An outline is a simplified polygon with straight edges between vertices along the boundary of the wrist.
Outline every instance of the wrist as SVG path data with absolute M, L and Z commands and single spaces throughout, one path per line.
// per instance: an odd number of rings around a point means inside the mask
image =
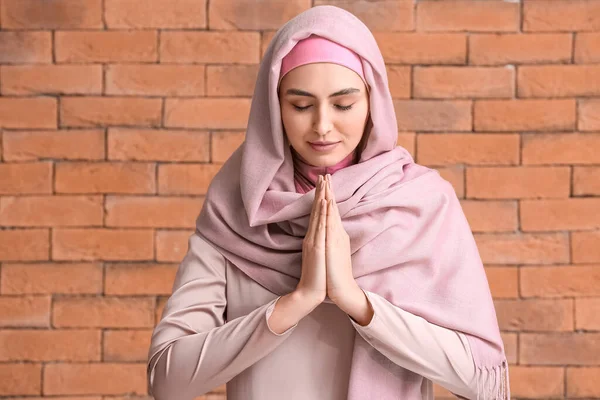
M 350 316 L 350 318 L 360 325 L 365 326 L 369 324 L 374 315 L 374 310 L 365 292 L 357 285 L 347 290 L 346 295 L 336 303 L 340 309 Z
M 293 302 L 299 306 L 299 309 L 307 310 L 306 315 L 324 301 L 325 296 L 317 293 L 312 292 L 308 292 L 302 289 L 297 289 L 288 294 L 293 300 Z

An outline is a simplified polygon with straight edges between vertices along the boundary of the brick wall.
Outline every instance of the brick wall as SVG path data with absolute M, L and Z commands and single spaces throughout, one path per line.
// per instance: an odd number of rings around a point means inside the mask
M 147 399 L 145 367 L 150 335 L 168 297 L 177 265 L 182 259 L 210 180 L 243 139 L 258 63 L 275 30 L 294 15 L 316 4 L 335 4 L 353 11 L 373 30 L 386 61 L 398 119 L 398 143 L 410 150 L 417 162 L 435 168 L 454 185 L 477 240 L 495 301 L 509 361 L 513 398 L 600 398 L 600 5 L 600 0 L 439 1 L 201 0 L 0 0 L 0 397 L 92 400 Z M 223 386 L 203 399 L 224 399 Z M 436 386 L 439 398 L 450 394 Z

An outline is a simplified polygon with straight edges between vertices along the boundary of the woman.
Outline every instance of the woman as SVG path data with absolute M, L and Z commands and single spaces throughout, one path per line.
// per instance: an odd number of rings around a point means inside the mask
M 473 236 L 452 186 L 434 170 L 416 164 L 408 152 L 396 144 L 397 126 L 383 59 L 370 30 L 352 14 L 332 6 L 317 6 L 297 16 L 277 31 L 260 65 L 245 141 L 226 162 L 211 183 L 187 253 L 178 270 L 172 294 L 153 333 L 148 362 L 149 391 L 159 400 L 192 399 L 226 382 L 229 400 L 314 399 L 433 399 L 433 381 L 462 398 L 509 399 L 508 368 L 489 287 Z

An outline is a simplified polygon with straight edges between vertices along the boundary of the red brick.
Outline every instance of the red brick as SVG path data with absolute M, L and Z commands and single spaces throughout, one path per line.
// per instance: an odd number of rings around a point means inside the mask
M 157 126 L 161 123 L 162 100 L 158 99 L 123 97 L 65 97 L 61 99 L 60 116 L 60 121 L 61 127 L 85 127 L 111 125 L 134 126 Z
M 538 398 L 542 399 L 559 398 L 563 398 L 565 384 L 564 383 L 564 369 L 555 367 L 540 367 L 522 366 L 511 366 L 509 370 L 511 395 L 515 398 Z
M 170 295 L 178 265 L 176 264 L 125 264 L 121 263 L 108 265 L 106 269 L 105 286 L 104 292 L 108 295 Z
M 103 361 L 135 361 L 146 362 L 148 357 L 148 350 L 150 346 L 150 341 L 152 334 L 152 330 L 105 330 L 104 335 Z
M 52 396 L 51 399 L 54 400 L 103 400 L 103 398 L 99 396 L 78 396 L 74 397 L 70 396 L 64 397 L 60 397 Z M 10 399 L 12 400 L 48 400 L 48 397 L 31 397 L 29 396 L 25 398 L 18 397 L 20 398 Z M 140 398 L 136 399 L 128 396 L 128 397 L 120 399 L 123 400 L 154 400 L 150 398 L 144 399 Z M 110 397 L 110 400 L 119 400 L 113 397 Z
M 417 136 L 417 163 L 432 165 L 451 165 L 456 164 L 479 165 L 519 165 L 520 139 L 518 134 L 488 134 L 484 135 L 467 133 L 459 134 L 422 134 Z
M 207 66 L 207 95 L 216 97 L 221 96 L 229 96 L 233 97 L 238 96 L 251 97 L 253 94 L 258 73 L 258 65 L 217 65 L 215 66 Z
M 244 64 L 259 64 L 259 51 L 260 37 L 258 32 L 221 32 L 163 31 L 161 35 L 160 52 L 160 61 L 169 63 L 187 63 L 191 62 L 216 64 L 221 63 Z
M 212 139 L 211 142 L 211 160 L 215 163 L 224 163 L 243 142 L 245 138 L 245 132 L 211 132 Z
M 26 65 L 24 66 L 4 66 L 0 67 L 0 71 L 2 78 L 0 89 L 3 95 L 55 94 L 100 94 L 102 90 L 102 66 L 98 65 L 87 65 L 83 66 L 73 65 Z
M 569 197 L 570 191 L 571 170 L 567 167 L 471 167 L 467 169 L 467 194 L 468 198 L 487 199 L 557 198 Z
M 3 0 L 1 4 L 1 15 L 3 29 L 26 29 L 30 30 L 37 29 L 103 29 L 102 14 L 102 0 Z
M 36 227 L 78 226 L 97 225 L 103 225 L 103 200 L 101 196 L 37 196 L 15 197 L 0 197 L 0 225 L 9 226 Z
M 160 164 L 158 172 L 158 192 L 163 195 L 205 195 L 210 183 L 220 169 L 222 165 L 206 164 Z
M 204 29 L 207 27 L 206 20 L 206 4 L 207 0 L 105 0 L 105 14 L 107 27 L 111 29 L 136 28 L 163 28 L 178 29 L 191 28 Z
M 575 63 L 585 64 L 588 63 L 600 63 L 600 32 L 589 32 L 585 33 L 577 33 L 575 36 L 575 46 L 574 59 Z
M 581 131 L 600 131 L 600 100 L 594 99 L 583 99 L 579 101 L 579 106 L 578 113 L 579 111 L 578 122 L 578 129 Z M 598 86 L 600 87 L 600 82 Z
M 596 331 L 600 330 L 600 298 L 578 298 L 574 300 L 576 305 L 575 309 L 576 311 L 575 317 L 576 325 L 575 329 L 582 329 L 590 331 L 594 330 Z
M 519 31 L 520 19 L 519 4 L 502 1 L 490 1 L 482 2 L 462 0 L 442 0 L 440 1 L 421 1 L 416 4 L 417 30 L 424 31 L 464 31 L 475 32 L 479 31 L 492 32 L 514 32 Z
M 133 227 L 162 228 L 188 228 L 193 229 L 195 226 L 195 221 L 203 205 L 203 198 L 177 197 L 117 196 L 107 196 L 105 204 L 106 216 L 105 225 L 112 227 Z
M 57 101 L 55 98 L 45 97 L 17 98 L 0 97 L 0 128 L 12 128 L 17 129 L 38 128 L 42 129 L 47 128 L 57 128 Z
M 434 33 L 404 33 L 374 32 L 374 35 L 384 59 L 386 63 L 407 64 L 466 64 L 467 48 L 467 40 L 466 35 L 457 33 L 450 34 Z
M 464 198 L 464 194 L 465 190 L 464 186 L 465 176 L 465 168 L 461 166 L 454 166 L 436 168 L 440 174 L 442 178 L 450 182 L 455 190 L 456 194 L 459 199 Z
M 371 31 L 414 31 L 414 4 L 413 0 L 389 0 L 372 2 L 372 1 L 325 0 L 314 0 L 314 6 L 321 5 L 333 5 L 346 10 L 350 12 L 360 19 Z
M 250 110 L 251 100 L 240 98 L 199 98 L 197 99 L 167 99 L 165 106 L 165 126 L 170 127 L 213 129 L 245 129 L 247 125 Z
M 123 396 L 114 396 L 106 397 L 106 396 L 102 399 L 107 400 L 155 400 L 154 397 L 148 396 L 136 396 L 127 395 Z M 193 399 L 196 400 L 204 400 L 204 396 L 200 396 Z M 67 400 L 71 400 L 71 397 L 64 399 Z
M 42 368 L 41 364 L 21 363 L 2 363 L 0 366 L 0 395 L 4 396 L 13 395 L 41 395 L 41 386 Z
M 104 132 L 101 130 L 58 130 L 56 131 L 7 131 L 3 132 L 3 149 L 4 153 L 3 157 L 5 161 L 27 161 L 51 158 L 56 159 L 64 159 L 77 160 L 81 159 L 90 160 L 100 160 L 105 158 L 105 147 Z
M 492 295 L 494 299 L 515 299 L 519 297 L 518 288 L 519 288 L 518 279 L 518 268 L 512 267 L 486 267 L 485 270 Z
M 100 352 L 101 332 L 97 330 L 66 330 L 12 329 L 0 331 L 0 361 L 100 361 Z
M 65 162 L 56 164 L 55 181 L 55 189 L 57 193 L 110 193 L 147 194 L 156 192 L 155 173 L 156 169 L 155 164 L 147 163 L 107 162 Z
M 399 132 L 397 136 L 397 146 L 401 146 L 409 152 L 414 159 L 416 156 L 416 140 L 417 134 L 413 132 Z
M 55 37 L 56 62 L 79 63 L 106 62 L 153 62 L 158 60 L 157 37 L 157 31 L 141 30 L 139 31 L 68 31 L 56 32 Z
M 164 96 L 203 96 L 205 92 L 205 67 L 198 65 L 149 65 L 112 65 L 108 66 L 106 78 L 106 93 L 110 94 L 123 95 Z
M 478 65 L 490 65 L 550 63 L 563 63 L 571 61 L 572 45 L 572 35 L 567 33 L 550 33 L 546 34 L 469 34 L 469 64 Z
M 600 224 L 600 213 L 597 212 L 600 208 L 600 198 L 570 198 L 568 199 L 528 200 L 522 200 L 520 209 L 521 227 L 521 231 L 542 231 L 575 230 L 588 230 L 597 228 Z
M 600 95 L 600 65 L 556 65 L 552 66 L 524 66 L 519 68 L 518 75 L 518 97 L 550 97 L 554 98 L 561 97 L 591 96 Z
M 537 299 L 532 299 L 526 300 L 520 299 L 518 300 L 499 300 L 495 301 L 495 307 L 499 324 L 501 330 L 522 331 L 573 331 L 574 327 L 574 304 L 572 299 L 551 300 Z
M 520 363 L 525 364 L 552 365 L 559 365 L 570 364 L 582 366 L 587 365 L 597 365 L 598 359 L 600 359 L 600 346 L 597 345 L 600 340 L 600 333 L 569 333 L 543 334 L 521 333 L 520 340 Z
M 516 333 L 500 332 L 501 336 L 504 346 L 505 350 L 505 354 L 507 358 L 507 362 L 510 364 L 516 364 L 518 359 L 518 337 Z
M 13 32 L 5 31 L 0 33 L 0 63 L 42 63 L 47 64 L 52 63 L 52 35 L 50 31 L 42 32 Z
M 569 242 L 568 235 L 562 233 L 541 234 L 474 234 L 480 254 L 484 264 L 546 264 L 565 263 L 569 262 Z
M 157 298 L 157 304 L 155 314 L 155 320 L 157 324 L 160 320 L 161 320 L 163 311 L 166 304 L 168 300 L 168 297 L 161 297 Z
M 570 398 L 596 398 L 600 397 L 600 387 L 597 382 L 597 377 L 600 376 L 600 367 L 584 368 L 579 368 L 567 367 L 567 376 L 566 382 L 567 388 L 567 395 Z
M 101 297 L 100 297 L 61 297 L 54 300 L 52 322 L 54 327 L 90 327 L 113 328 L 147 328 L 153 326 L 154 299 L 148 298 Z
M 600 134 L 594 134 L 588 133 L 584 134 L 574 133 L 556 134 L 529 134 L 523 135 L 522 160 L 522 164 L 596 164 L 600 163 L 600 153 L 596 150 L 600 148 Z
M 494 233 L 501 232 L 515 232 L 518 228 L 518 214 L 516 201 L 491 201 L 461 200 L 461 206 L 464 213 L 468 220 L 470 227 L 473 232 L 490 232 Z
M 576 124 L 576 100 L 569 99 L 547 100 L 529 99 L 527 100 L 476 100 L 474 107 L 474 123 L 476 131 L 550 131 L 574 129 Z
M 571 232 L 572 260 L 573 263 L 600 263 L 600 231 L 590 231 L 588 232 Z
M 83 263 L 51 263 L 17 264 L 4 263 L 1 270 L 0 285 L 0 293 L 5 294 L 100 294 L 103 289 L 103 270 L 101 264 Z
M 147 393 L 146 370 L 145 363 L 94 363 L 90 364 L 49 364 L 45 366 L 43 380 L 43 390 L 45 395 L 84 395 L 88 394 L 115 395 L 135 394 L 142 395 Z
M 174 262 L 179 263 L 182 261 L 188 250 L 189 240 L 194 231 L 192 230 L 181 231 L 171 230 L 156 230 L 156 260 L 160 262 Z
M 600 167 L 577 167 L 573 167 L 573 196 L 579 196 L 600 195 Z
M 39 327 L 37 328 L 49 327 L 50 319 L 50 309 L 51 301 L 50 296 L 4 296 L 0 298 L 0 327 Z
M 549 297 L 600 296 L 600 285 L 597 284 L 600 280 L 600 268 L 597 266 L 578 266 L 570 265 L 568 266 L 561 266 L 521 267 L 521 277 L 520 275 L 521 297 Z
M 52 260 L 150 260 L 154 258 L 153 253 L 153 234 L 152 230 L 134 229 L 54 229 L 52 233 Z
M 471 101 L 463 100 L 394 100 L 394 104 L 399 131 L 472 131 L 472 126 Z
M 514 83 L 515 73 L 513 67 L 415 67 L 413 74 L 413 98 L 512 98 L 515 92 Z
M 10 230 L 0 230 L 0 261 L 37 261 L 49 259 L 49 229 L 12 229 Z
M 530 0 L 523 3 L 523 31 L 575 31 L 596 30 L 600 29 L 600 2 L 593 0 Z
M 48 194 L 52 192 L 52 163 L 48 162 L 29 162 L 27 163 L 4 163 L 0 164 L 0 176 L 3 178 L 0 181 L 0 194 L 6 195 L 15 194 Z
M 208 132 L 177 130 L 152 130 L 111 128 L 108 132 L 108 158 L 112 160 L 161 161 L 178 162 L 185 161 L 208 162 L 210 158 L 210 137 Z
M 212 30 L 254 30 L 277 29 L 286 22 L 307 9 L 311 8 L 311 0 L 289 0 L 284 2 L 277 0 L 264 0 L 257 2 L 254 0 L 220 0 L 209 4 L 209 28 Z
M 407 99 L 411 98 L 412 82 L 412 68 L 409 66 L 386 65 L 386 70 L 388 78 L 389 84 L 388 84 L 392 97 L 396 99 Z

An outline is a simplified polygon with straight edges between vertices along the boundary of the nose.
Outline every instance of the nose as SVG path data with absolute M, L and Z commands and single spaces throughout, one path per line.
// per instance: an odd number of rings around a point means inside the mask
M 313 130 L 322 136 L 325 135 L 332 130 L 333 123 L 326 106 L 320 106 L 315 116 L 315 120 L 313 126 Z

